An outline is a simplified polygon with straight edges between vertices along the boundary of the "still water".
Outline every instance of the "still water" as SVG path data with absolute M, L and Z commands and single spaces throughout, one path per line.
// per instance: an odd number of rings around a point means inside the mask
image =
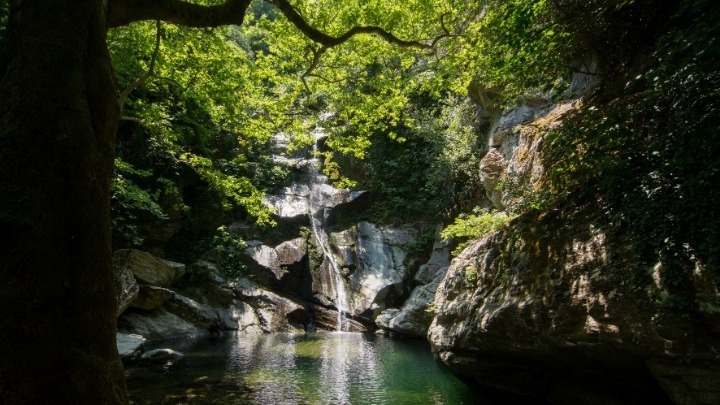
M 434 360 L 427 342 L 402 340 L 374 334 L 342 333 L 303 334 L 231 335 L 192 342 L 184 341 L 164 342 L 162 346 L 183 352 L 186 356 L 176 364 L 163 367 L 137 367 L 128 369 L 127 376 L 132 403 L 137 404 L 403 404 L 411 405 L 432 404 L 490 404 Z

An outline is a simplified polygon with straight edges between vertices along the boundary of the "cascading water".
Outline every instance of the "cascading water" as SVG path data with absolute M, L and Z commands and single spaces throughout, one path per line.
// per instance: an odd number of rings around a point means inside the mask
M 345 315 L 348 311 L 348 303 L 346 290 L 344 281 L 340 271 L 340 267 L 331 252 L 327 234 L 324 229 L 324 224 L 326 220 L 325 199 L 324 188 L 330 188 L 327 184 L 327 177 L 322 175 L 317 156 L 319 138 L 322 138 L 322 133 L 314 133 L 313 157 L 309 166 L 309 187 L 310 191 L 308 208 L 313 233 L 321 249 L 324 259 L 328 261 L 331 273 L 330 279 L 332 288 L 336 293 L 335 302 L 337 310 L 337 323 L 336 330 L 339 332 L 348 331 L 348 323 Z

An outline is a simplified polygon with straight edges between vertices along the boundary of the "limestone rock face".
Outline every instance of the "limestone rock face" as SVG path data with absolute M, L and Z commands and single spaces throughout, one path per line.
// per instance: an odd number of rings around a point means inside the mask
M 307 256 L 307 244 L 305 238 L 295 238 L 295 239 L 283 242 L 273 248 L 258 241 L 249 241 L 249 246 L 243 252 L 249 260 L 244 260 L 245 263 L 250 265 L 253 270 L 253 276 L 259 281 L 271 286 L 278 286 L 300 276 L 298 273 L 304 270 L 302 265 Z
M 699 335 L 692 339 L 685 331 L 693 329 L 688 320 L 650 304 L 668 294 L 653 277 L 656 269 L 646 268 L 647 277 L 630 280 L 624 268 L 643 275 L 632 242 L 619 230 L 607 231 L 607 224 L 600 223 L 591 206 L 582 211 L 571 213 L 534 214 L 516 219 L 509 227 L 471 243 L 453 262 L 438 287 L 434 303 L 435 316 L 427 334 L 435 354 L 453 370 L 490 387 L 549 398 L 553 403 L 611 403 L 616 404 L 657 403 L 710 404 L 709 398 L 720 398 L 720 365 L 714 348 L 720 337 L 715 331 L 693 328 Z M 694 360 L 684 363 L 689 350 Z
M 177 277 L 177 270 L 151 254 L 134 249 L 122 249 L 113 253 L 113 265 L 120 269 L 129 269 L 138 281 L 151 285 L 162 287 L 169 287 Z
M 415 288 L 409 297 L 400 309 L 389 309 L 384 311 L 376 318 L 376 322 L 379 327 L 390 331 L 402 334 L 419 337 L 425 337 L 429 327 L 433 319 L 433 307 L 436 290 L 439 284 L 439 277 L 436 281 Z
M 251 325 L 265 332 L 291 332 L 304 331 L 305 327 L 309 320 L 308 312 L 303 304 L 295 300 L 283 297 L 246 278 L 241 278 L 234 285 L 234 290 L 238 298 L 247 304 L 246 312 L 250 307 L 254 314 L 246 314 L 244 319 L 248 320 L 252 323 L 242 327 L 244 329 Z
M 408 269 L 406 260 L 408 248 L 417 242 L 418 230 L 409 225 L 398 228 L 392 227 L 381 227 L 362 221 L 358 226 L 358 260 L 362 266 L 362 270 L 355 273 L 353 279 L 357 288 L 355 297 L 355 308 L 364 311 L 370 308 L 372 304 L 387 306 L 387 294 L 397 294 L 402 287 L 402 283 L 406 280 Z
M 347 299 L 348 311 L 352 316 L 364 317 L 369 323 L 384 309 L 399 304 L 399 299 L 404 289 L 411 280 L 410 268 L 417 265 L 415 257 L 408 257 L 408 251 L 417 241 L 419 229 L 409 224 L 398 227 L 388 226 L 380 226 L 367 222 L 360 222 L 357 227 L 329 235 L 331 254 L 341 273 L 342 285 L 339 287 L 329 260 L 323 260 L 313 274 L 313 293 L 316 300 L 327 306 L 334 306 L 338 288 L 344 288 Z
M 576 107 L 572 101 L 554 106 L 545 100 L 534 100 L 525 105 L 505 111 L 489 131 L 488 151 L 480 163 L 480 178 L 488 197 L 497 209 L 511 208 L 522 200 L 524 191 L 538 191 L 541 186 L 541 181 L 544 171 L 539 152 L 542 142 L 541 130 L 547 130 L 559 125 L 564 114 Z
M 425 337 L 433 317 L 433 308 L 436 290 L 447 270 L 450 263 L 450 251 L 448 243 L 442 240 L 439 234 L 441 229 L 439 227 L 436 231 L 436 238 L 433 246 L 433 250 L 428 262 L 420 266 L 414 277 L 414 281 L 418 283 L 408 298 L 399 309 L 393 308 L 385 310 L 374 320 L 380 328 L 401 334 L 419 337 Z
M 442 229 L 439 226 L 436 230 L 436 235 L 431 255 L 427 263 L 420 266 L 414 277 L 414 281 L 422 285 L 430 283 L 443 277 L 450 263 L 450 250 L 449 243 L 441 238 L 439 234 Z
M 266 197 L 265 201 L 267 205 L 273 208 L 278 215 L 282 218 L 290 218 L 308 215 L 309 209 L 309 200 L 310 192 L 308 186 L 304 184 L 295 184 L 291 186 L 284 188 L 277 194 Z

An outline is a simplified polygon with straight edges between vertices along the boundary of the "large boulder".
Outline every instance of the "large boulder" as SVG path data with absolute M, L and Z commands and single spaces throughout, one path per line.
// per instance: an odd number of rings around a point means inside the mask
M 442 277 L 438 277 L 435 281 L 415 288 L 409 297 L 400 309 L 389 309 L 382 312 L 376 319 L 376 323 L 380 328 L 401 334 L 419 337 L 425 337 L 432 322 L 434 314 L 434 301 L 437 288 Z
M 156 365 L 166 366 L 166 367 L 176 363 L 184 358 L 184 354 L 174 350 L 167 348 L 161 348 L 150 350 L 142 354 L 140 358 L 142 362 L 148 363 Z
M 160 340 L 174 337 L 189 336 L 200 336 L 208 334 L 207 329 L 194 324 L 170 312 L 163 307 L 150 311 L 145 311 L 139 312 L 131 311 L 127 311 L 118 318 L 118 331 L 122 333 L 142 335 L 149 340 Z
M 173 269 L 175 273 L 175 277 L 174 278 L 173 283 L 177 282 L 182 279 L 186 272 L 186 265 L 182 263 L 172 261 L 163 259 L 161 259 L 162 261 Z
M 115 289 L 118 303 L 117 314 L 116 316 L 120 316 L 131 304 L 137 297 L 139 293 L 139 286 L 130 268 L 121 265 L 117 261 L 113 261 L 113 269 L 115 280 Z
M 417 243 L 419 230 L 410 224 L 399 227 L 379 226 L 366 222 L 360 222 L 358 226 L 358 253 L 357 258 L 360 265 L 351 278 L 354 288 L 354 309 L 360 313 L 370 309 L 374 303 L 380 308 L 385 308 L 393 305 L 403 291 L 404 282 L 408 281 L 409 268 L 414 258 L 408 257 L 408 250 Z
M 606 404 L 668 403 L 668 398 L 679 404 L 712 404 L 720 397 L 720 376 L 716 348 L 720 335 L 712 329 L 695 324 L 671 308 L 655 305 L 667 295 L 661 279 L 660 264 L 647 266 L 634 249 L 632 239 L 624 238 L 621 230 L 614 229 L 610 233 L 591 205 L 584 210 L 570 213 L 554 212 L 550 215 L 528 214 L 512 222 L 511 226 L 472 243 L 455 259 L 438 287 L 434 305 L 435 316 L 427 334 L 435 354 L 455 372 L 494 388 L 547 398 L 558 404 Z M 708 319 L 717 319 L 717 315 L 707 314 Z M 696 285 L 707 285 L 699 280 Z
M 450 248 L 449 243 L 440 237 L 440 232 L 442 228 L 439 226 L 436 230 L 435 240 L 433 244 L 432 252 L 430 257 L 426 263 L 420 266 L 414 276 L 414 281 L 422 285 L 431 283 L 434 281 L 439 280 L 445 273 L 450 264 Z
M 375 320 L 378 327 L 395 333 L 419 337 L 425 337 L 433 318 L 433 310 L 435 294 L 438 286 L 445 274 L 450 263 L 450 250 L 448 242 L 444 241 L 439 234 L 442 227 L 437 227 L 436 236 L 431 255 L 427 262 L 420 266 L 413 279 L 418 284 L 407 299 L 399 309 L 395 308 L 387 309 L 380 313 Z
M 237 321 L 232 317 L 232 308 L 216 307 L 208 305 L 182 295 L 178 293 L 174 293 L 164 304 L 168 311 L 202 329 L 208 331 L 213 327 L 218 327 L 222 330 L 235 330 Z
M 122 249 L 114 252 L 113 257 L 113 261 L 114 265 L 123 271 L 128 270 L 132 273 L 137 280 L 143 283 L 160 287 L 169 287 L 178 276 L 178 271 L 160 259 L 148 253 L 134 249 Z
M 133 308 L 145 310 L 152 310 L 158 308 L 174 295 L 173 291 L 165 288 L 148 285 L 141 285 L 139 289 L 139 293 L 135 300 L 129 305 Z
M 251 270 L 254 279 L 268 286 L 281 287 L 279 288 L 297 286 L 306 267 L 307 249 L 307 242 L 303 237 L 285 241 L 274 247 L 269 246 L 257 241 L 249 241 L 248 246 L 243 252 L 245 256 L 244 262 Z
M 234 290 L 239 300 L 246 303 L 245 311 L 252 309 L 254 316 L 244 315 L 244 320 L 256 319 L 260 330 L 264 332 L 291 332 L 304 331 L 309 322 L 310 318 L 305 306 L 302 302 L 292 299 L 283 297 L 246 278 L 241 278 L 234 285 Z
M 182 284 L 182 290 L 184 294 L 204 304 L 214 307 L 228 308 L 234 300 L 234 294 L 226 279 L 221 275 L 220 271 L 214 263 L 203 260 L 199 260 L 191 265 L 187 275 Z

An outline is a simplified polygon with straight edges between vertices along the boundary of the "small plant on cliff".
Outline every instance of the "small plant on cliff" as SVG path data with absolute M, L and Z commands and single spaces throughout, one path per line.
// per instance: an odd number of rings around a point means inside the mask
M 467 267 L 464 272 L 464 284 L 465 288 L 469 289 L 473 289 L 476 287 L 478 279 L 478 270 L 474 267 Z
M 497 211 L 490 211 L 489 209 L 476 207 L 473 211 L 473 214 L 461 214 L 455 219 L 454 223 L 447 226 L 441 233 L 441 237 L 445 240 L 457 239 L 461 242 L 452 253 L 457 256 L 468 244 L 472 239 L 477 239 L 490 232 L 497 230 L 509 222 L 512 218 L 508 216 L 505 212 Z

